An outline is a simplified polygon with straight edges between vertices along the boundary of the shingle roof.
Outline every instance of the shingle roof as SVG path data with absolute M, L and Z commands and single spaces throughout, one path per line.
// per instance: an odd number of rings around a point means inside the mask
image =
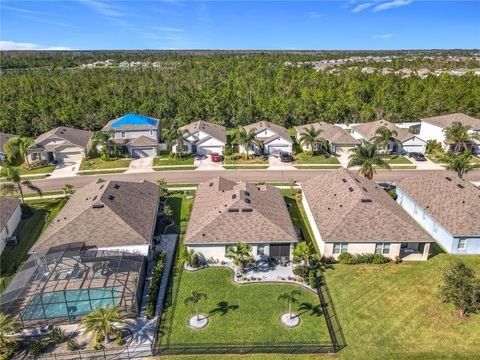
M 18 135 L 11 134 L 0 132 L 0 152 L 5 152 L 4 146 L 7 141 L 11 138 L 16 137 L 18 137 Z
M 90 140 L 93 135 L 93 133 L 89 131 L 67 127 L 61 126 L 40 135 L 35 141 L 37 145 L 52 136 L 58 137 L 63 139 L 73 144 L 86 149 L 88 144 Z
M 292 139 L 288 133 L 287 129 L 279 125 L 275 124 L 265 121 L 261 121 L 256 123 L 245 126 L 244 125 L 244 129 L 248 132 L 253 129 L 257 132 L 267 129 L 271 130 L 272 132 L 276 133 L 276 136 L 272 136 L 264 139 L 266 144 L 267 143 L 275 139 L 279 136 L 288 142 L 293 143 Z M 258 138 L 262 139 L 261 137 Z
M 125 144 L 128 146 L 154 146 L 158 145 L 158 141 L 155 139 L 142 135 L 142 136 L 131 139 Z
M 356 145 L 360 144 L 360 141 L 356 139 L 345 130 L 338 126 L 329 123 L 323 122 L 317 122 L 311 124 L 296 126 L 295 125 L 295 129 L 300 136 L 304 131 L 309 129 L 312 127 L 316 130 L 321 130 L 319 137 L 322 137 L 326 139 L 331 143 L 337 145 Z
M 127 115 L 111 120 L 102 128 L 102 131 L 113 131 L 130 130 L 157 129 L 160 125 L 160 120 L 153 118 L 140 115 L 132 114 L 127 114 Z
M 0 197 L 0 231 L 3 229 L 8 222 L 15 210 L 20 203 L 20 200 L 15 198 L 8 198 Z M 9 229 L 12 230 L 14 229 Z
M 100 179 L 78 190 L 70 199 L 33 247 L 33 251 L 47 249 L 53 246 L 74 242 L 85 242 L 86 246 L 106 247 L 149 244 L 152 238 L 156 221 L 159 197 L 159 188 L 156 184 L 146 181 L 139 182 L 105 181 Z
M 407 140 L 411 138 L 416 135 L 411 134 L 407 129 L 397 127 L 397 126 L 390 122 L 386 120 L 379 120 L 371 122 L 353 126 L 354 130 L 361 134 L 365 138 L 369 140 L 374 137 L 377 129 L 381 127 L 386 127 L 392 131 L 396 131 L 398 135 L 397 139 L 402 142 Z
M 287 208 L 284 199 L 280 190 L 271 186 L 258 186 L 244 182 L 235 182 L 221 177 L 217 177 L 198 186 L 195 200 L 185 237 L 185 244 L 220 244 L 244 242 L 249 243 L 264 243 L 297 242 L 297 237 Z M 232 209 L 239 210 L 231 213 Z
M 480 129 L 480 119 L 478 119 L 462 113 L 455 113 L 451 114 L 439 116 L 420 119 L 423 121 L 442 128 L 446 128 L 451 126 L 455 122 L 459 122 L 464 125 L 468 125 L 473 129 Z
M 185 131 L 192 134 L 198 131 L 201 131 L 222 142 L 225 144 L 227 143 L 226 128 L 220 125 L 211 123 L 201 120 L 191 123 L 180 128 L 180 130 Z
M 319 175 L 302 184 L 302 190 L 311 210 L 323 241 L 328 242 L 364 242 L 368 243 L 375 242 L 428 242 L 432 240 L 410 216 L 379 186 L 374 182 L 345 169 L 340 169 Z
M 397 183 L 398 188 L 425 210 L 453 235 L 462 236 L 480 236 L 480 189 L 477 188 L 468 181 L 464 181 L 452 174 L 448 174 L 441 172 L 407 177 Z

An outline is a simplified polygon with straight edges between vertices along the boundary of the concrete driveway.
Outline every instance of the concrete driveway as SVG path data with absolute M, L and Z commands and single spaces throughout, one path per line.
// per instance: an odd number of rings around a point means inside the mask
M 282 162 L 279 155 L 269 155 L 269 166 L 267 170 L 297 170 L 292 163 L 290 163 Z
M 153 157 L 143 157 L 141 158 L 137 158 L 132 160 L 129 168 L 126 172 L 127 173 L 137 173 L 154 171 L 152 167 L 153 165 Z
M 78 171 L 79 171 L 81 163 L 81 159 L 77 161 L 70 161 L 58 163 L 53 172 L 51 173 L 50 178 L 59 178 L 75 176 Z
M 202 155 L 204 156 L 199 156 L 195 157 L 194 164 L 197 168 L 195 169 L 199 171 L 208 170 L 221 170 L 225 169 L 222 166 L 221 162 L 213 162 L 210 155 Z

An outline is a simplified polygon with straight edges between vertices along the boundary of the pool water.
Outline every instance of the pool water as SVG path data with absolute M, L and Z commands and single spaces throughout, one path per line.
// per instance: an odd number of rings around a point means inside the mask
M 49 292 L 41 294 L 36 294 L 28 306 L 22 317 L 23 320 L 30 320 L 46 318 L 69 317 L 72 321 L 76 316 L 88 314 L 96 308 L 106 305 L 115 305 L 119 303 L 121 295 L 121 287 L 106 287 L 104 288 L 84 289 Z

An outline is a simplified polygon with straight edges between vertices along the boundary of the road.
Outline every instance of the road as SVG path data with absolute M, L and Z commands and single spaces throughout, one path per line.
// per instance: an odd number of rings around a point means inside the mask
M 167 182 L 172 184 L 185 183 L 196 183 L 205 181 L 218 176 L 223 176 L 235 180 L 252 181 L 281 182 L 287 182 L 296 181 L 301 183 L 323 172 L 333 170 L 288 170 L 284 171 L 268 170 L 225 170 L 193 171 L 184 170 L 186 171 L 163 171 L 159 172 L 120 174 L 81 176 L 53 179 L 44 179 L 31 181 L 36 185 L 41 188 L 43 192 L 50 191 L 59 190 L 66 184 L 71 184 L 75 188 L 79 188 L 87 184 L 100 178 L 107 180 L 130 181 L 140 181 L 144 179 L 154 182 L 159 178 L 163 177 Z M 406 177 L 425 173 L 436 172 L 431 170 L 393 170 L 391 171 L 379 170 L 373 180 L 380 182 L 394 182 Z M 475 170 L 466 175 L 466 179 L 473 181 L 480 181 L 480 170 Z M 441 172 L 447 174 L 443 169 Z

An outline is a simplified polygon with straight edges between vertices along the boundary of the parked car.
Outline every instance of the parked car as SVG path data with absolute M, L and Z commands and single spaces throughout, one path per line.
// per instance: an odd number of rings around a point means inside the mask
M 382 187 L 386 191 L 395 190 L 396 188 L 396 186 L 388 183 L 378 183 L 378 185 Z
M 221 155 L 217 153 L 213 153 L 212 152 L 211 157 L 212 162 L 221 162 Z
M 426 156 L 425 158 L 424 154 L 417 152 L 410 152 L 409 154 L 409 158 L 410 157 L 417 161 L 426 161 Z
M 289 153 L 285 152 L 281 152 L 280 155 L 281 162 L 292 162 L 293 160 L 292 156 Z

